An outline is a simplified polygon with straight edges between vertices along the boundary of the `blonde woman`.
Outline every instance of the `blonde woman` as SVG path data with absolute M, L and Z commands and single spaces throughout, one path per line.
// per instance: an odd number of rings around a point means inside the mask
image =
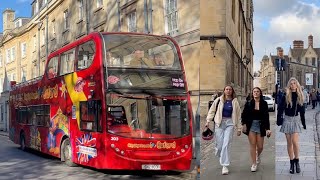
M 214 119 L 215 127 L 216 149 L 216 154 L 219 158 L 220 164 L 222 167 L 222 174 L 226 176 L 229 172 L 228 167 L 230 164 L 230 144 L 232 140 L 234 128 L 237 130 L 237 135 L 240 136 L 242 128 L 240 118 L 241 120 L 241 115 L 239 103 L 238 103 L 235 92 L 232 86 L 226 86 L 222 95 L 215 100 L 211 106 L 208 113 L 206 120 L 207 120 L 206 127 L 208 127 L 210 122 Z
M 302 125 L 304 129 L 306 129 L 305 118 L 305 109 L 303 105 L 304 101 L 302 89 L 299 83 L 296 78 L 291 78 L 288 82 L 287 89 L 286 87 L 286 92 L 281 99 L 278 108 L 277 121 L 277 125 L 281 125 L 280 132 L 285 133 L 286 138 L 287 142 L 287 149 L 290 160 L 290 173 L 293 174 L 296 170 L 296 173 L 300 173 L 301 169 L 299 163 L 299 134 L 297 133 L 301 133 L 300 121 L 301 120 Z M 300 113 L 300 120 L 297 117 Z

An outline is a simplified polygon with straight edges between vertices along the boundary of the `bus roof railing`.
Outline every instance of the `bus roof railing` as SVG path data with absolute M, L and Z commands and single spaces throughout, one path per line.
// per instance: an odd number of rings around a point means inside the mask
M 33 84 L 37 82 L 42 79 L 43 75 L 36 77 L 32 79 L 25 81 L 12 85 L 13 90 L 14 88 L 18 88 Z

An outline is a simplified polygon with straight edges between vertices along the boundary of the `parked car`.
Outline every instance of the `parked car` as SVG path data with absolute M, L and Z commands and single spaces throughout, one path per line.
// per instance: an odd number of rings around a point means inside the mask
M 271 96 L 273 95 L 263 95 L 264 100 L 267 102 L 269 110 L 274 111 L 275 111 L 275 101 L 273 97 Z

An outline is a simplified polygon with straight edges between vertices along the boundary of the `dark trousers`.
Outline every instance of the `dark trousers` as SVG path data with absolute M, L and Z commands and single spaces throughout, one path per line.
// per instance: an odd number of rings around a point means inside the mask
M 316 100 L 312 100 L 312 109 L 314 109 L 316 105 Z

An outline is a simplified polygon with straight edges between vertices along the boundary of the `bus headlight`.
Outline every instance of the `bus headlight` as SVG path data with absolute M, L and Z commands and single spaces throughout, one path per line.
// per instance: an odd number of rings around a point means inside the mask
M 181 152 L 184 153 L 186 151 L 183 149 L 181 149 Z
M 111 144 L 111 148 L 115 148 L 115 145 L 113 144 Z
M 189 146 L 187 145 L 185 145 L 185 149 L 188 149 Z
M 121 155 L 124 155 L 125 154 L 124 151 L 121 151 Z
M 177 155 L 181 155 L 180 154 L 179 150 L 178 152 L 176 152 Z

